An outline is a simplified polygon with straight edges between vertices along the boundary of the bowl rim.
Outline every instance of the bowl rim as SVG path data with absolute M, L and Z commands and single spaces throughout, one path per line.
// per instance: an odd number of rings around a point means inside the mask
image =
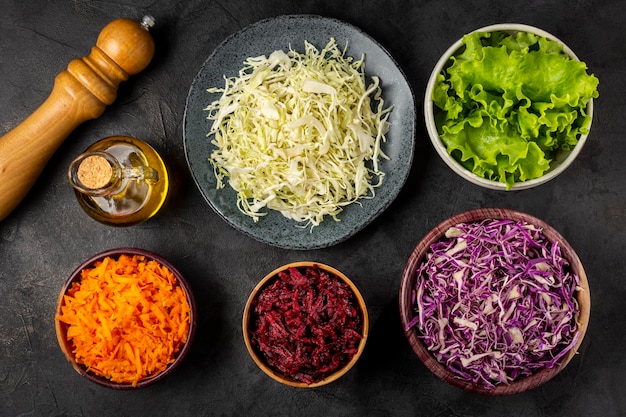
M 506 185 L 502 182 L 486 179 L 466 169 L 448 153 L 439 136 L 434 118 L 434 108 L 432 96 L 437 76 L 443 69 L 449 60 L 462 46 L 463 36 L 449 47 L 441 56 L 437 62 L 427 82 L 424 99 L 424 116 L 428 135 L 434 148 L 441 158 L 455 173 L 473 184 L 489 189 L 503 191 L 515 191 L 529 189 L 543 184 L 555 178 L 566 170 L 573 162 L 581 152 L 587 140 L 589 133 L 580 135 L 578 142 L 572 150 L 561 152 L 565 156 L 556 167 L 552 167 L 540 177 L 525 181 L 514 183 L 512 187 L 507 190 Z M 554 35 L 544 30 L 531 25 L 515 23 L 499 23 L 476 29 L 468 33 L 501 31 L 506 32 L 530 32 L 557 42 L 562 46 L 564 52 L 577 61 L 581 61 L 570 47 Z M 593 122 L 593 98 L 589 99 L 586 110 L 590 120 L 588 128 L 590 133 Z
M 92 255 L 75 268 L 65 281 L 57 299 L 54 318 L 56 335 L 59 346 L 66 359 L 72 366 L 75 371 L 88 380 L 98 385 L 116 390 L 131 390 L 146 387 L 154 384 L 173 372 L 179 366 L 190 350 L 196 332 L 197 322 L 197 310 L 195 298 L 190 285 L 181 272 L 170 262 L 162 256 L 149 250 L 133 247 L 120 247 L 105 250 Z M 76 362 L 69 346 L 69 342 L 66 337 L 67 327 L 56 318 L 59 314 L 61 308 L 64 304 L 62 299 L 74 281 L 80 278 L 81 271 L 94 265 L 94 263 L 103 259 L 108 256 L 117 257 L 123 254 L 130 255 L 141 255 L 158 262 L 169 269 L 174 275 L 185 293 L 190 309 L 189 332 L 185 343 L 178 352 L 174 361 L 158 374 L 141 380 L 134 386 L 130 383 L 118 383 L 88 371 L 85 366 Z
M 250 294 L 246 303 L 243 313 L 242 328 L 244 341 L 249 354 L 257 366 L 267 375 L 276 381 L 291 387 L 302 388 L 316 388 L 330 383 L 338 379 L 347 373 L 356 363 L 364 351 L 369 331 L 369 317 L 364 298 L 354 283 L 343 273 L 337 269 L 324 263 L 313 261 L 299 261 L 286 264 L 276 268 L 271 272 L 265 275 L 256 285 Z M 248 327 L 252 304 L 261 289 L 262 289 L 281 272 L 291 267 L 300 268 L 313 266 L 316 265 L 321 269 L 333 274 L 348 285 L 354 294 L 362 315 L 362 337 L 359 343 L 358 349 L 347 364 L 332 374 L 322 379 L 311 384 L 292 380 L 269 367 L 259 356 L 252 346 Z
M 441 222 L 426 234 L 412 252 L 402 274 L 399 292 L 399 311 L 404 333 L 412 349 L 423 363 L 431 372 L 444 381 L 465 391 L 491 396 L 502 396 L 520 393 L 537 387 L 545 383 L 561 372 L 577 353 L 584 339 L 589 324 L 591 301 L 589 283 L 582 263 L 573 248 L 559 232 L 543 220 L 519 210 L 504 208 L 480 208 L 458 213 Z M 577 292 L 575 296 L 579 305 L 580 311 L 576 321 L 578 326 L 577 331 L 580 335 L 573 348 L 552 368 L 543 368 L 529 376 L 518 379 L 507 385 L 498 385 L 494 388 L 489 388 L 455 376 L 429 352 L 419 337 L 416 327 L 406 328 L 412 317 L 412 290 L 415 280 L 415 271 L 420 265 L 430 246 L 441 239 L 448 228 L 460 223 L 479 221 L 483 219 L 490 219 L 501 220 L 505 219 L 522 220 L 542 228 L 543 234 L 551 241 L 559 240 L 562 254 L 570 263 L 571 270 L 579 275 L 579 286 L 582 290 Z

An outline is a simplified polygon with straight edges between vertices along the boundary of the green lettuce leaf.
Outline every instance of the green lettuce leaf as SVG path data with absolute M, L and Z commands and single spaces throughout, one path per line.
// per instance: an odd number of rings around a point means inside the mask
M 557 152 L 571 150 L 578 142 L 580 135 L 588 133 L 591 119 L 586 110 L 589 100 L 598 96 L 598 78 L 587 73 L 586 63 L 571 59 L 557 42 L 524 31 L 513 35 L 503 32 L 476 32 L 463 37 L 464 50 L 451 58 L 449 66 L 438 75 L 432 98 L 436 108 L 436 122 L 440 136 L 450 154 L 469 170 L 486 179 L 504 182 L 509 190 L 514 183 L 540 177 L 548 170 Z

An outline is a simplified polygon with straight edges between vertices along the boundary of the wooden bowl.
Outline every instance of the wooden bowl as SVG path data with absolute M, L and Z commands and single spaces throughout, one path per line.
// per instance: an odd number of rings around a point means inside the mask
M 363 298 L 356 286 L 343 273 L 332 267 L 318 262 L 301 261 L 284 265 L 267 274 L 256 286 L 250 295 L 245 307 L 243 315 L 243 334 L 245 343 L 248 351 L 253 360 L 262 371 L 275 380 L 288 386 L 300 388 L 314 388 L 328 384 L 338 379 L 347 373 L 356 363 L 364 350 L 368 334 L 369 322 L 366 306 Z M 349 286 L 355 296 L 362 318 L 361 338 L 357 351 L 351 358 L 348 363 L 338 370 L 322 379 L 309 384 L 295 380 L 271 367 L 267 364 L 262 355 L 252 344 L 251 339 L 251 329 L 252 325 L 251 320 L 253 316 L 253 304 L 261 291 L 277 277 L 278 273 L 286 270 L 292 267 L 300 269 L 315 266 L 338 278 Z
M 57 339 L 63 353 L 74 369 L 89 381 L 108 388 L 120 390 L 126 390 L 145 387 L 154 384 L 173 372 L 183 360 L 189 350 L 195 334 L 197 324 L 196 305 L 190 286 L 180 272 L 169 262 L 161 256 L 146 250 L 135 248 L 117 248 L 104 251 L 93 256 L 86 260 L 75 269 L 66 281 L 59 295 L 55 315 L 55 324 Z M 109 257 L 117 260 L 123 254 L 131 256 L 136 255 L 144 256 L 147 261 L 154 260 L 174 274 L 179 285 L 184 291 L 190 310 L 189 328 L 186 341 L 175 355 L 174 361 L 158 374 L 138 381 L 134 387 L 132 383 L 122 383 L 114 382 L 87 369 L 85 365 L 77 362 L 74 355 L 72 343 L 67 338 L 68 325 L 58 319 L 61 313 L 61 309 L 64 305 L 64 296 L 72 286 L 72 283 L 81 281 L 81 273 L 84 269 L 93 267 L 95 263 Z
M 578 256 L 568 242 L 554 229 L 543 221 L 525 213 L 509 209 L 495 208 L 481 208 L 458 214 L 444 221 L 428 233 L 419 243 L 410 256 L 403 273 L 399 294 L 399 309 L 404 330 L 414 317 L 413 298 L 413 290 L 416 280 L 416 272 L 424 259 L 431 245 L 442 239 L 447 229 L 460 223 L 469 223 L 486 219 L 502 220 L 507 219 L 525 221 L 542 229 L 543 233 L 550 242 L 558 241 L 560 245 L 562 256 L 569 261 L 571 272 L 579 276 L 581 291 L 576 291 L 576 298 L 580 311 L 576 320 L 577 324 L 577 330 L 580 334 L 575 346 L 551 368 L 543 368 L 526 377 L 521 377 L 508 384 L 499 384 L 492 388 L 464 379 L 451 372 L 445 365 L 439 362 L 429 351 L 421 339 L 416 325 L 404 332 L 413 350 L 428 369 L 441 379 L 452 385 L 467 391 L 492 396 L 498 396 L 514 394 L 526 391 L 542 385 L 561 372 L 574 356 L 581 344 L 587 329 L 590 315 L 590 292 L 586 274 Z

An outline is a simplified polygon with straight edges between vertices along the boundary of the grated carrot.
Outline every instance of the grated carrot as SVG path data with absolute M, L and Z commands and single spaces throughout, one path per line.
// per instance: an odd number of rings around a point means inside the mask
M 89 371 L 119 383 L 130 383 L 135 387 L 140 380 L 156 376 L 175 360 L 176 355 L 188 338 L 191 312 L 185 293 L 170 270 L 156 261 L 137 255 L 121 255 L 117 260 L 107 257 L 90 268 L 82 269 L 80 281 L 74 282 L 64 297 L 60 312 L 56 319 L 66 325 L 66 337 L 71 344 L 77 362 L 84 365 Z

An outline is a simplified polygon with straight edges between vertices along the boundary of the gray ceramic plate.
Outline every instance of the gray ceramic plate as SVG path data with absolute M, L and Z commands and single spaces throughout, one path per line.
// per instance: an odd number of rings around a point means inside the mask
M 313 249 L 327 247 L 343 241 L 361 230 L 386 209 L 397 196 L 409 173 L 413 155 L 415 128 L 415 106 L 412 92 L 404 75 L 392 58 L 377 42 L 357 28 L 337 20 L 311 15 L 287 15 L 260 21 L 232 35 L 217 47 L 204 64 L 191 85 L 185 109 L 183 138 L 187 161 L 194 180 L 209 205 L 233 227 L 259 241 L 278 247 L 289 249 Z M 219 98 L 219 94 L 208 94 L 207 88 L 224 86 L 223 76 L 236 76 L 246 58 L 251 56 L 268 55 L 276 49 L 288 50 L 290 46 L 295 50 L 303 51 L 305 40 L 320 48 L 324 47 L 333 36 L 341 49 L 347 44 L 347 55 L 357 58 L 365 54 L 365 76 L 376 75 L 380 78 L 385 104 L 394 106 L 389 119 L 391 127 L 382 150 L 392 159 L 379 164 L 386 174 L 383 184 L 377 189 L 375 198 L 363 200 L 361 205 L 355 204 L 346 207 L 339 217 L 339 223 L 329 218 L 313 229 L 297 227 L 297 223 L 272 210 L 257 222 L 240 212 L 236 203 L 236 193 L 228 186 L 218 190 L 212 167 L 208 160 L 214 146 L 207 137 L 211 124 L 204 109 L 214 100 Z

